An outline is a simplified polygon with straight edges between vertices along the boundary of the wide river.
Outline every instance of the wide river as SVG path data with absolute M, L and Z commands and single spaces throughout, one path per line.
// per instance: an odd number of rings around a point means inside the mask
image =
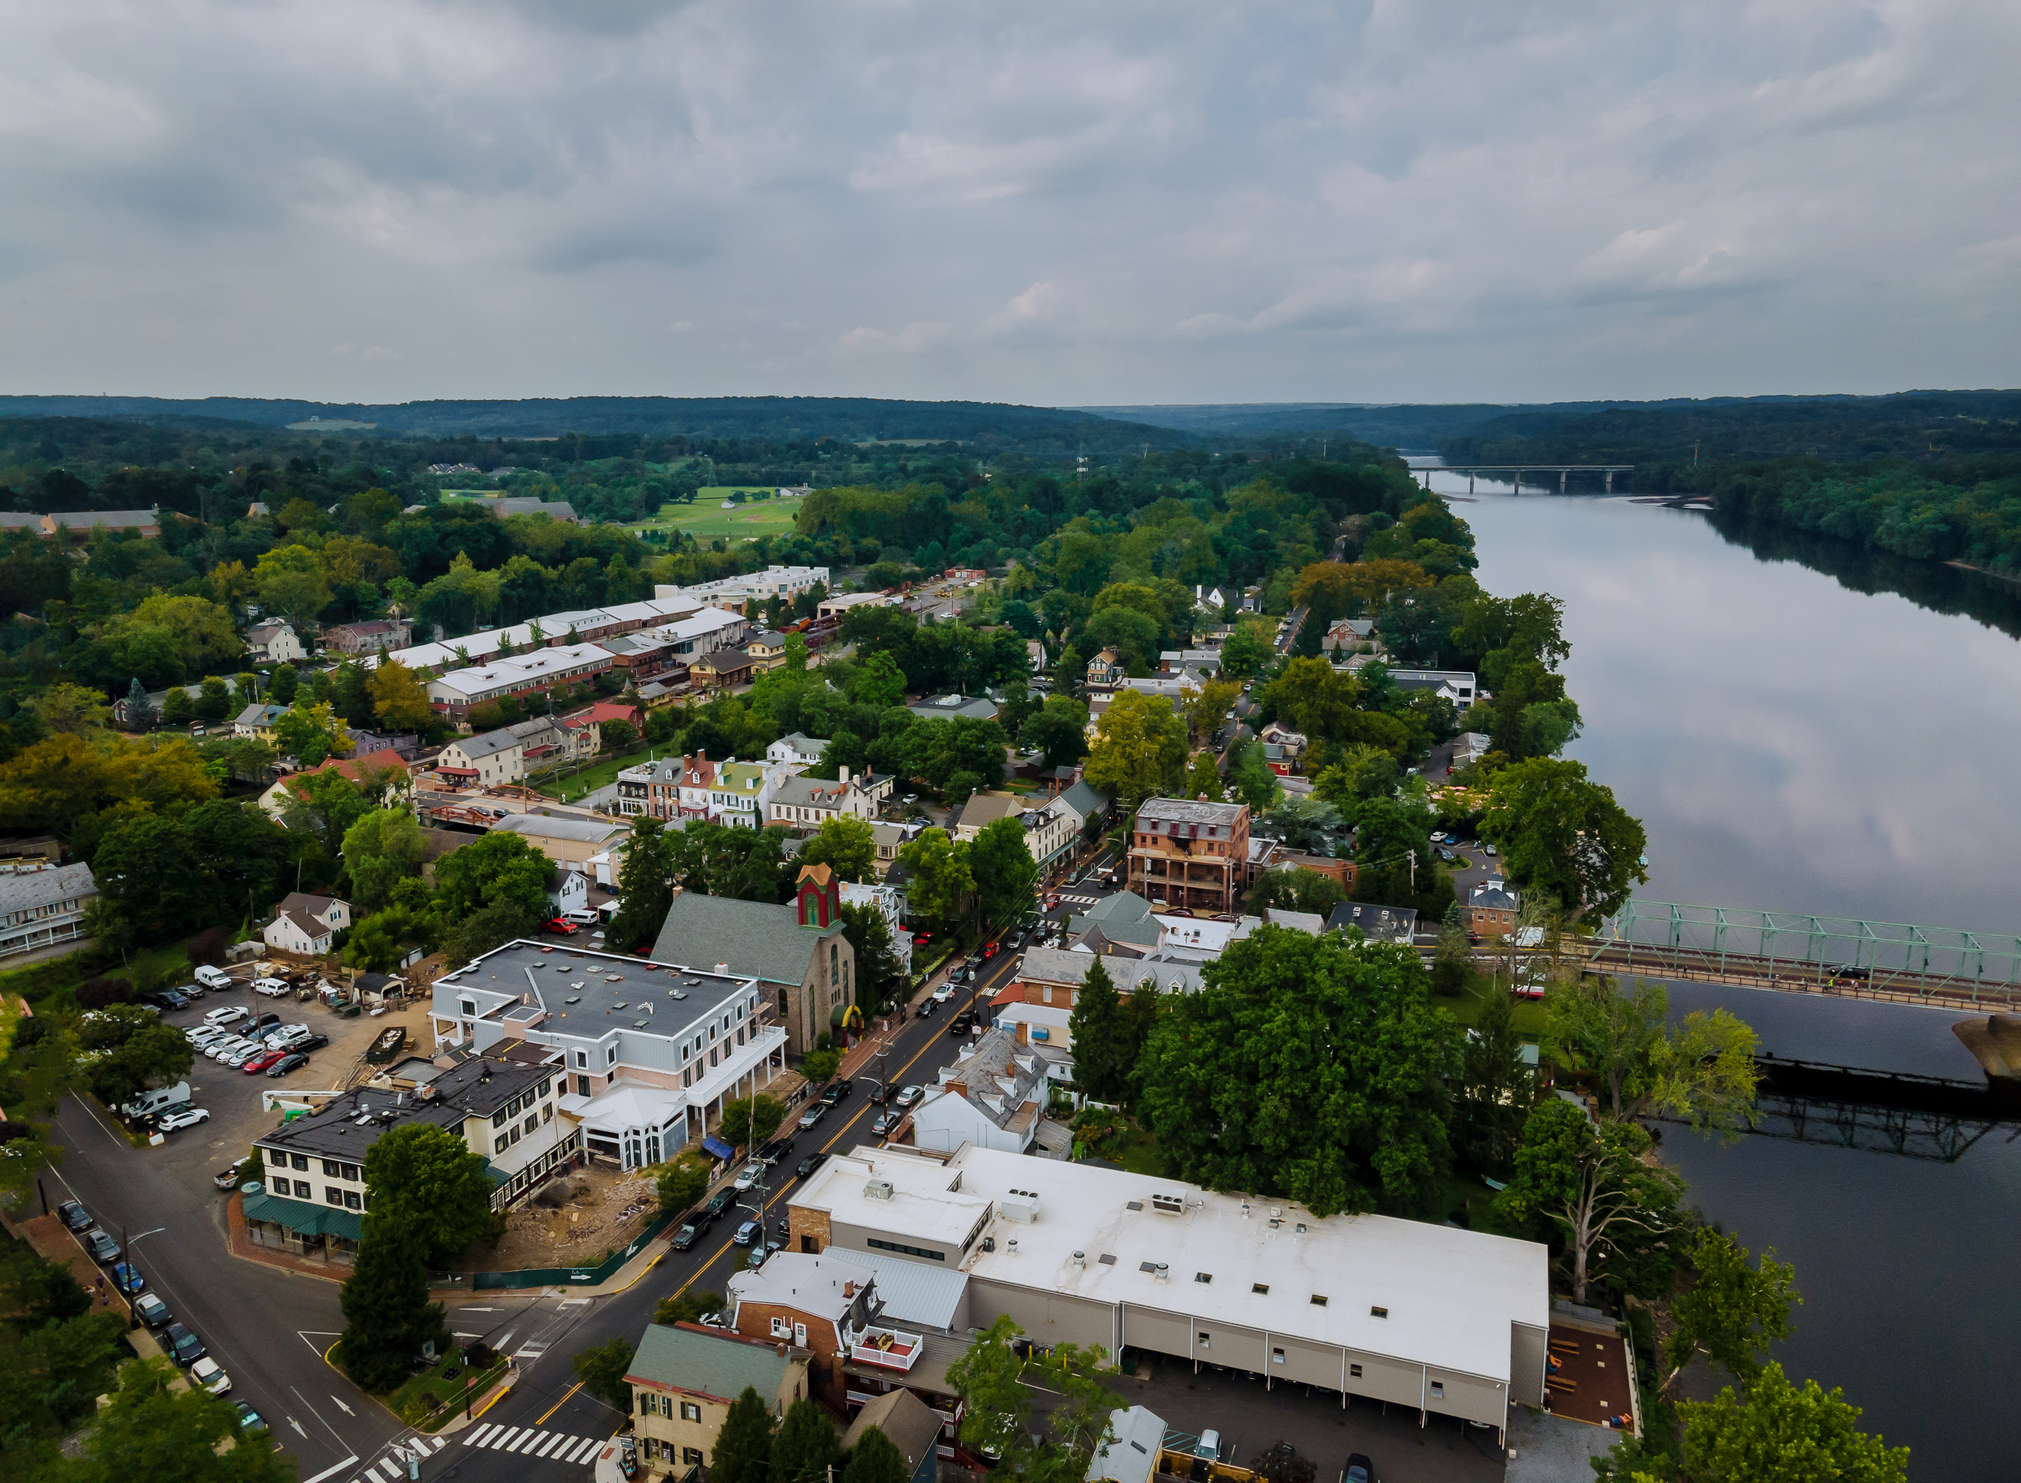
M 1701 514 L 1615 500 L 1510 494 L 1482 485 L 1455 507 L 1476 530 L 1482 585 L 1495 593 L 1548 592 L 1564 600 L 1568 685 L 1585 718 L 1585 733 L 1567 750 L 1646 824 L 1650 867 L 1640 898 L 2021 933 L 2021 788 L 2012 759 L 2021 730 L 2021 641 L 2021 603 L 1991 583 L 1962 594 L 1948 569 L 1892 570 L 1887 577 L 1953 611 L 1938 611 L 1873 585 L 1872 565 L 1855 552 L 1752 534 L 1729 541 Z M 1756 1252 L 1768 1246 L 1793 1263 L 1804 1302 L 1778 1357 L 1792 1376 L 1843 1388 L 1869 1428 L 1911 1449 L 1911 1478 L 1949 1483 L 2021 1479 L 2010 1423 L 2021 1384 L 2021 1144 L 2012 1125 L 1994 1127 L 1951 1163 L 1753 1135 L 1726 1146 L 1668 1127 L 1664 1155 L 1691 1182 L 1690 1200 Z M 1677 984 L 1675 1010 L 1727 1003 L 1780 1055 L 1975 1080 L 1979 1070 L 1948 1032 L 1953 1015 L 1931 1010 Z M 1433 474 L 1434 490 L 1465 493 L 1464 476 Z M 1812 565 L 1755 553 L 1797 548 Z

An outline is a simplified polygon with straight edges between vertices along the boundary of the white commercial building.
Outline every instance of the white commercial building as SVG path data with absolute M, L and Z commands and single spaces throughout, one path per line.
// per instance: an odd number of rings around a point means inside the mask
M 825 588 L 829 585 L 829 568 L 773 565 L 760 572 L 743 574 L 689 587 L 656 586 L 655 597 L 662 599 L 692 599 L 714 606 L 741 606 L 748 601 L 766 602 L 775 597 L 791 600 L 819 585 Z
M 1331 1391 L 1447 1415 L 1502 1428 L 1512 1404 L 1542 1405 L 1550 1311 L 1547 1247 L 1541 1244 L 1377 1215 L 1317 1217 L 1289 1200 L 1211 1191 L 1180 1181 L 969 1146 L 947 1155 L 896 1147 L 862 1148 L 831 1160 L 792 1195 L 789 1215 L 798 1249 L 886 1253 L 968 1276 L 969 1322 L 980 1328 L 1008 1314 L 1036 1344 L 1098 1344 L 1112 1356 L 1129 1347 Z

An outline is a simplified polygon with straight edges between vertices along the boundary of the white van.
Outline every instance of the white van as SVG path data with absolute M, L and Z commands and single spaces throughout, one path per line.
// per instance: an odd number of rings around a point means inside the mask
M 185 1080 L 172 1086 L 148 1091 L 119 1109 L 122 1115 L 128 1118 L 140 1118 L 174 1104 L 189 1102 L 191 1094 L 189 1084 Z
M 206 988 L 216 990 L 234 987 L 234 980 L 220 968 L 208 965 L 203 965 L 196 968 L 193 977 Z

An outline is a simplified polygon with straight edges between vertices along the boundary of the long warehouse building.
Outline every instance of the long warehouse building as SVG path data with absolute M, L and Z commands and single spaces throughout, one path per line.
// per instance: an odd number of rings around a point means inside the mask
M 889 1146 L 838 1156 L 811 1177 L 789 1202 L 789 1249 L 815 1253 L 835 1246 L 966 1274 L 968 1319 L 979 1328 L 1008 1313 L 1035 1343 L 1099 1344 L 1115 1357 L 1127 1347 L 1316 1386 L 1350 1395 L 1400 1404 L 1504 1428 L 1511 1403 L 1543 1404 L 1550 1300 L 1545 1245 L 1371 1214 L 1318 1218 L 1292 1203 L 1213 1192 L 1183 1182 L 963 1145 L 952 1154 Z

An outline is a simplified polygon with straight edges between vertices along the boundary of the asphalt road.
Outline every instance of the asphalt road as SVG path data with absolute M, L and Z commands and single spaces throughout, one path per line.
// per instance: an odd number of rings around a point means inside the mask
M 762 1212 L 768 1232 L 785 1216 L 797 1162 L 816 1150 L 832 1153 L 878 1142 L 869 1125 L 880 1109 L 869 1101 L 867 1082 L 860 1076 L 850 1096 L 813 1129 L 800 1134 L 771 1172 L 771 1185 L 742 1196 L 747 1208 L 728 1210 L 689 1252 L 669 1252 L 628 1291 L 600 1298 L 540 1299 L 510 1314 L 479 1311 L 503 1307 L 493 1294 L 475 1294 L 470 1304 L 450 1307 L 450 1328 L 461 1333 L 483 1332 L 495 1347 L 521 1354 L 521 1380 L 483 1419 L 488 1427 L 470 1429 L 421 1466 L 424 1479 L 484 1480 L 576 1476 L 591 1464 L 569 1460 L 576 1449 L 548 1437 L 608 1437 L 626 1419 L 576 1385 L 569 1360 L 575 1354 L 618 1335 L 635 1344 L 660 1302 L 690 1285 L 725 1294 L 729 1276 L 744 1264 L 749 1251 L 730 1240 L 738 1224 Z M 931 1017 L 909 1019 L 886 1037 L 885 1077 L 896 1084 L 928 1084 L 955 1057 L 960 1043 L 947 1032 L 953 1013 L 972 1002 L 983 1002 L 1009 979 L 1016 954 L 1005 952 L 992 959 L 973 987 L 965 985 Z M 466 1437 L 505 1442 L 510 1451 L 469 1443 Z M 527 1344 L 538 1346 L 538 1356 L 526 1356 Z M 531 1442 L 512 1434 L 530 1431 Z

